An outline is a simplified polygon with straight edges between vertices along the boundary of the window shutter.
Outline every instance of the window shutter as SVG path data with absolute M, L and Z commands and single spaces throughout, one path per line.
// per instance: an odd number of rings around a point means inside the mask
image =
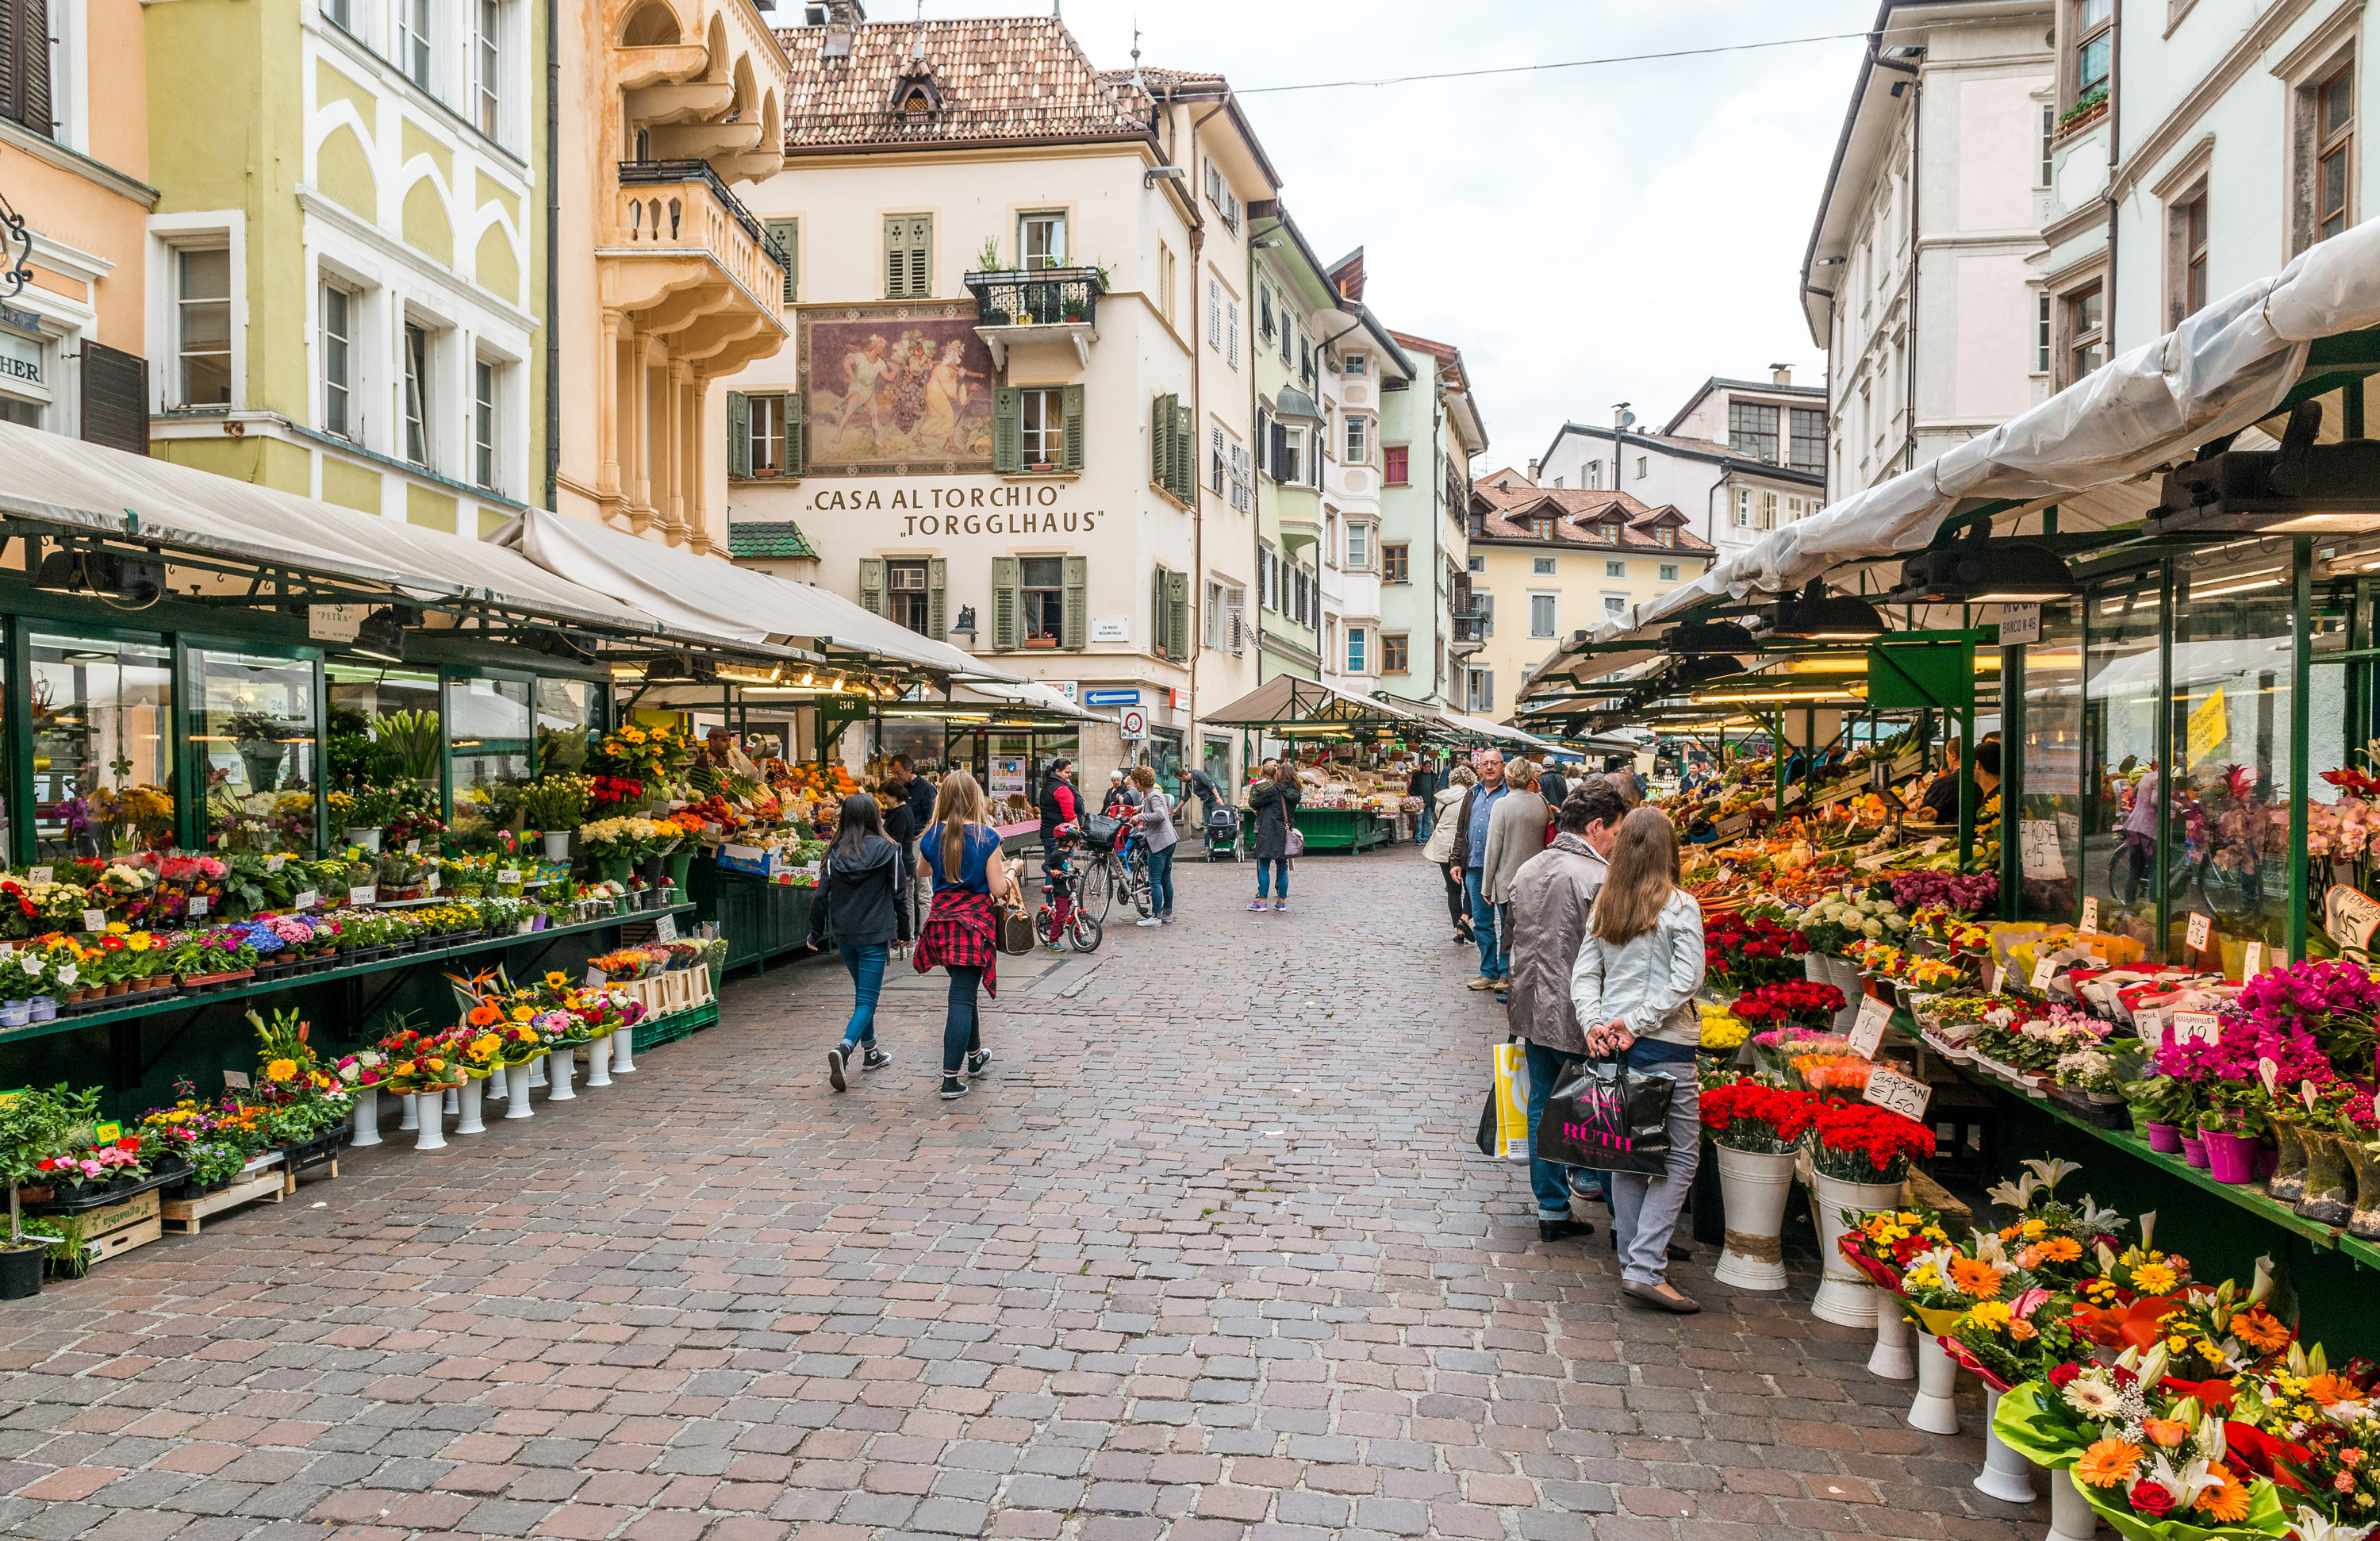
M 992 563 L 992 635 L 994 650 L 1014 650 L 1018 645 L 1019 613 L 1020 608 L 1018 559 L 1013 556 L 994 556 Z
M 807 396 L 805 392 L 785 392 L 783 417 L 785 449 L 785 474 L 790 477 L 804 475 L 807 469 L 806 443 Z
M 1288 431 L 1284 425 L 1275 422 L 1269 425 L 1269 449 L 1272 459 L 1276 479 L 1281 479 L 1283 471 L 1290 468 L 1288 459 Z
M 895 217 L 887 220 L 884 234 L 884 246 L 886 267 L 886 298 L 907 297 L 907 275 L 908 270 L 906 237 L 907 221 Z
M 934 558 L 928 563 L 928 635 L 935 640 L 946 640 L 946 611 L 947 559 Z
M 1208 301 L 1208 338 L 1209 347 L 1220 349 L 1221 345 L 1221 292 L 1219 279 L 1210 274 Z
M 796 297 L 797 251 L 798 222 L 789 221 L 771 221 L 765 226 L 767 232 L 782 249 L 786 260 L 783 272 L 782 304 L 794 305 Z
M 1247 589 L 1242 586 L 1232 586 L 1225 590 L 1228 646 L 1233 654 L 1245 652 L 1247 630 L 1245 613 Z
M 1160 395 L 1153 398 L 1150 424 L 1150 481 L 1171 493 L 1175 488 L 1171 464 L 1172 443 L 1172 424 L 1173 396 Z
M 1086 647 L 1087 638 L 1087 558 L 1084 556 L 1069 556 L 1064 559 L 1061 645 L 1067 649 L 1079 650 Z
M 1189 579 L 1186 574 L 1168 572 L 1164 575 L 1166 616 L 1173 645 L 1172 656 L 1178 660 L 1187 659 L 1191 651 L 1188 596 Z
M 47 6 L 43 0 L 0 0 L 0 115 L 18 121 L 26 128 L 45 138 L 53 135 Z
M 1171 651 L 1164 602 L 1165 571 L 1160 565 L 1152 569 L 1150 627 L 1152 651 L 1160 658 L 1171 658 Z
M 1021 391 L 1014 387 L 1000 387 L 995 390 L 993 414 L 993 454 L 995 473 L 1016 474 L 1022 471 L 1021 429 Z
M 149 422 L 146 359 L 86 339 L 82 345 L 80 433 L 84 441 L 142 455 L 149 452 Z
M 1271 450 L 1271 421 L 1269 412 L 1260 406 L 1257 412 L 1255 441 L 1257 469 L 1279 479 L 1281 461 Z
M 859 563 L 860 603 L 871 613 L 880 615 L 885 613 L 884 595 L 886 573 L 886 563 L 882 558 L 862 558 Z
M 1176 479 L 1175 493 L 1182 503 L 1195 506 L 1196 499 L 1196 476 L 1195 455 L 1195 427 L 1192 408 L 1179 404 L 1177 399 L 1174 410 L 1174 446 L 1172 467 Z
M 927 297 L 932 295 L 929 262 L 931 244 L 931 220 L 925 216 L 918 216 L 911 221 L 910 273 L 909 294 L 914 297 Z
M 1079 383 L 1064 386 L 1063 402 L 1063 438 L 1062 468 L 1068 471 L 1080 471 L 1084 468 L 1085 457 L 1083 438 L 1085 431 L 1085 387 Z
M 1228 366 L 1236 369 L 1239 362 L 1240 340 L 1240 310 L 1236 298 L 1226 302 L 1226 358 Z
M 729 392 L 727 397 L 727 459 L 728 474 L 731 479 L 749 478 L 750 473 L 750 410 L 748 395 L 739 392 Z M 7 0 L 0 0 L 0 5 L 7 4 Z

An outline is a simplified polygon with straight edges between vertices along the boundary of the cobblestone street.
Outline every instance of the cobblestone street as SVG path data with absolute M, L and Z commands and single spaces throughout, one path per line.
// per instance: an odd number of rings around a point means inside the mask
M 1740 1295 L 1710 1281 L 1707 1247 L 1671 1276 L 1707 1310 L 1679 1319 L 1622 1304 L 1607 1237 L 1540 1248 L 1522 1170 L 1485 1160 L 1471 1145 L 1500 1008 L 1463 987 L 1476 955 L 1450 942 L 1438 886 L 1410 849 L 1299 863 L 1291 914 L 1245 914 L 1253 868 L 1200 864 L 1184 850 L 1180 928 L 1152 933 L 1118 920 L 1091 957 L 1008 959 L 984 1032 L 997 1063 L 961 1103 L 934 1098 L 942 980 L 896 969 L 879 1029 L 895 1064 L 835 1097 L 822 1065 L 850 999 L 840 967 L 806 965 L 734 983 L 719 1027 L 639 1057 L 635 1077 L 427 1155 L 398 1135 L 282 1206 L 249 1209 L 0 1311 L 0 1535 L 121 1540 L 470 1535 L 833 1541 L 905 1534 L 1121 1540 L 1385 1535 L 1779 1541 L 1838 1535 L 1991 1541 L 2037 1535 L 2042 1517 L 1974 1493 L 1981 1400 L 1966 1390 L 1967 1436 L 1938 1439 L 1902 1424 L 1911 1389 L 1866 1374 L 1867 1339 L 1809 1317 L 1810 1258 L 1785 1296 Z

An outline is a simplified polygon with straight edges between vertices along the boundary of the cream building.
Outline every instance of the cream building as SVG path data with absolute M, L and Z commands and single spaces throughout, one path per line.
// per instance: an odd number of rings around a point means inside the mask
M 957 728 L 949 758 L 979 768 L 1070 752 L 1095 769 L 1141 758 L 1168 769 L 1194 757 L 1220 775 L 1236 768 L 1237 731 L 1201 729 L 1196 711 L 1255 688 L 1253 376 L 1247 205 L 1275 195 L 1278 180 L 1224 80 L 1165 70 L 1098 71 L 1054 18 L 863 24 L 838 5 L 819 23 L 778 33 L 791 61 L 784 174 L 753 189 L 749 201 L 794 252 L 795 346 L 742 369 L 710 409 L 710 443 L 725 443 L 733 520 L 798 526 L 826 587 L 1111 714 L 1137 710 L 1148 736 L 1126 745 L 1107 723 L 1034 741 Z

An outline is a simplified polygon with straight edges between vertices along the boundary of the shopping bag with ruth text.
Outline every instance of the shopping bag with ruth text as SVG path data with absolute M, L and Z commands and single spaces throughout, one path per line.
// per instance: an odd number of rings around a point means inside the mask
M 1575 1062 L 1565 1065 L 1555 1081 L 1536 1134 L 1536 1152 L 1539 1159 L 1560 1165 L 1609 1171 L 1656 1174 L 1665 1171 L 1670 1152 L 1668 1120 L 1676 1083 L 1668 1073 L 1631 1071 L 1616 1060 Z
M 1496 1159 L 1519 1162 L 1527 1160 L 1528 1146 L 1525 1104 L 1525 1050 L 1521 1043 L 1510 1042 L 1492 1049 L 1492 1084 L 1482 1110 L 1476 1143 L 1482 1153 Z

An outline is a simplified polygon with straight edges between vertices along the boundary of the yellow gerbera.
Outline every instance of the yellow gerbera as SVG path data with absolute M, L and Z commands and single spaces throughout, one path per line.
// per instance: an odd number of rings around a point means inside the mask
M 276 1083 L 287 1082 L 297 1074 L 298 1066 L 296 1061 L 282 1057 L 267 1063 L 265 1073 L 268 1079 Z
M 2142 1294 L 2152 1296 L 2162 1295 L 2171 1291 L 2178 1281 L 2176 1272 L 2169 1267 L 2161 1263 L 2143 1264 L 2135 1269 L 2132 1281 L 2133 1288 Z

